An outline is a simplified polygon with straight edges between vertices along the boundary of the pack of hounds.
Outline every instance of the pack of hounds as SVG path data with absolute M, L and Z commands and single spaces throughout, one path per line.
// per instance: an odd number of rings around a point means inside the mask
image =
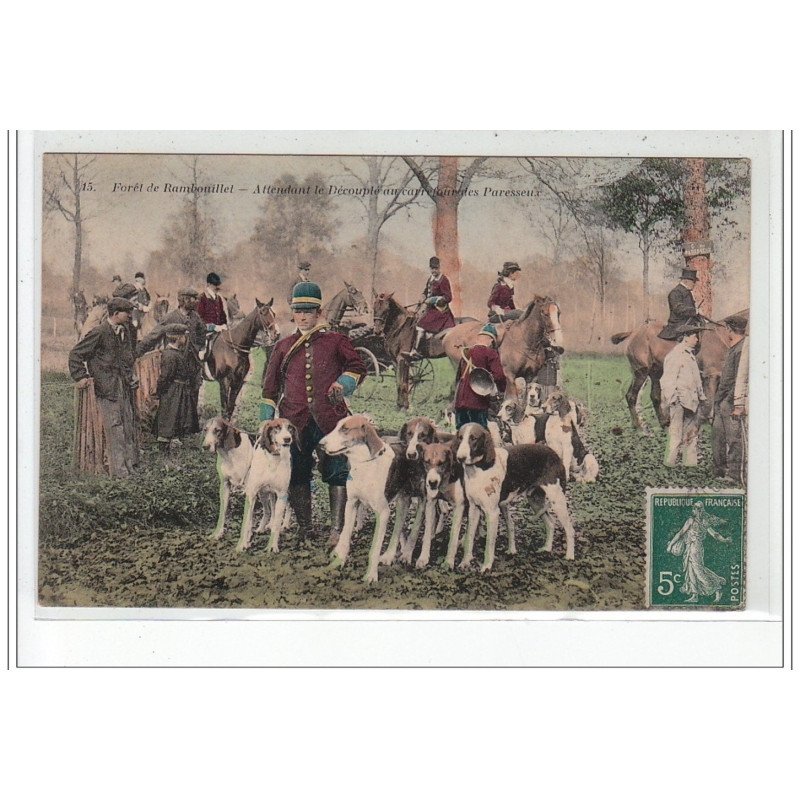
M 551 552 L 557 527 L 565 533 L 565 559 L 574 560 L 576 534 L 567 503 L 568 481 L 594 482 L 600 470 L 595 456 L 588 451 L 580 434 L 585 418 L 583 409 L 558 389 L 541 402 L 541 387 L 530 383 L 516 400 L 506 399 L 488 429 L 472 422 L 455 431 L 447 418 L 440 427 L 430 418 L 418 417 L 406 422 L 396 436 L 381 436 L 369 415 L 346 416 L 319 444 L 330 455 L 345 455 L 350 469 L 343 528 L 330 557 L 333 565 L 343 565 L 349 557 L 353 533 L 363 527 L 368 509 L 376 516 L 365 581 L 378 581 L 378 567 L 399 561 L 411 565 L 421 529 L 422 537 L 416 568 L 428 567 L 433 538 L 443 530 L 448 512 L 451 516 L 445 565 L 455 570 L 459 544 L 463 548 L 458 568 L 467 571 L 473 563 L 473 547 L 481 516 L 485 518 L 486 534 L 481 573 L 492 569 L 501 515 L 505 521 L 509 554 L 516 554 L 516 530 L 509 506 L 525 497 L 546 526 L 546 539 L 540 551 Z M 206 425 L 203 446 L 216 454 L 220 486 L 219 516 L 211 538 L 222 538 L 230 495 L 236 491 L 246 495 L 238 551 L 251 547 L 254 508 L 259 501 L 264 511 L 255 533 L 269 532 L 268 550 L 278 553 L 281 533 L 292 524 L 288 500 L 291 469 L 291 447 L 298 433 L 290 421 L 280 418 L 262 423 L 256 436 L 241 430 L 219 416 Z M 383 548 L 393 506 L 396 517 L 387 547 Z M 466 512 L 466 533 L 461 537 L 461 527 Z

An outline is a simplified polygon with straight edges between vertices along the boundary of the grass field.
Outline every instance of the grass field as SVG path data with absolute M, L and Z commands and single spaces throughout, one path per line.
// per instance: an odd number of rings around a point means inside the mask
M 663 466 L 664 433 L 645 439 L 632 430 L 623 396 L 630 378 L 627 363 L 623 357 L 570 356 L 564 359 L 564 387 L 590 409 L 586 437 L 602 468 L 596 484 L 569 484 L 568 501 L 579 536 L 575 562 L 563 560 L 563 541 L 557 536 L 553 555 L 538 554 L 545 528 L 522 503 L 513 510 L 518 529 L 518 555 L 508 556 L 502 524 L 494 569 L 490 574 L 449 572 L 441 567 L 447 535 L 435 538 L 430 567 L 424 571 L 401 565 L 381 568 L 378 584 L 363 584 L 372 525 L 355 538 L 350 561 L 340 570 L 330 570 L 324 538 L 315 545 L 302 545 L 294 529 L 284 534 L 279 555 L 266 551 L 266 536 L 255 537 L 252 549 L 243 555 L 234 551 L 242 500 L 232 501 L 227 534 L 217 543 L 206 538 L 216 520 L 218 485 L 213 457 L 200 449 L 200 436 L 185 444 L 171 465 L 166 465 L 151 443 L 144 446 L 143 465 L 133 480 L 80 477 L 71 472 L 73 388 L 66 374 L 43 373 L 39 564 L 40 603 L 44 605 L 151 607 L 479 609 L 629 609 L 643 606 L 645 565 L 644 512 L 645 486 L 716 486 L 710 467 L 710 429 L 703 430 L 700 467 L 669 469 Z M 369 411 L 381 429 L 395 431 L 409 415 L 395 410 L 395 383 L 387 376 L 375 388 L 370 400 L 354 397 L 352 411 Z M 412 411 L 439 419 L 449 400 L 453 369 L 446 360 L 435 362 L 435 382 L 431 397 Z M 245 391 L 238 419 L 242 428 L 257 429 L 260 360 Z M 315 520 L 322 525 L 328 518 L 327 491 L 315 481 Z M 217 408 L 216 385 L 206 385 L 206 402 Z M 644 414 L 651 427 L 657 428 L 648 402 Z M 479 563 L 483 544 L 479 538 L 475 551 Z

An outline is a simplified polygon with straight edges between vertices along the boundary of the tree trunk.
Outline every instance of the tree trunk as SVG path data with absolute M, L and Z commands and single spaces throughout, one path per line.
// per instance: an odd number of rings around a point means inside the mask
M 434 215 L 434 246 L 436 254 L 440 259 L 443 273 L 449 278 L 453 296 L 451 306 L 455 316 L 460 316 L 462 308 L 461 287 L 461 265 L 458 240 L 458 206 L 460 198 L 458 194 L 458 167 L 459 159 L 455 157 L 440 157 L 440 164 Z
M 641 242 L 641 249 L 643 257 L 642 282 L 642 307 L 645 313 L 645 321 L 649 323 L 651 316 L 651 311 L 649 281 L 649 258 L 650 242 L 646 235 Z
M 367 237 L 367 260 L 370 267 L 370 283 L 368 296 L 371 300 L 377 292 L 378 248 L 380 233 L 382 224 L 379 218 L 377 193 L 371 193 L 367 199 L 368 224 Z M 379 188 L 379 162 L 377 157 L 370 157 L 368 161 L 369 175 L 369 186 Z
M 684 190 L 684 200 L 686 211 L 686 223 L 683 235 L 683 245 L 686 268 L 697 271 L 697 283 L 693 292 L 700 313 L 711 319 L 713 311 L 713 303 L 711 281 L 712 262 L 710 257 L 711 245 L 709 238 L 709 217 L 706 196 L 706 163 L 704 159 L 687 159 L 686 164 L 688 169 Z
M 75 200 L 74 222 L 75 228 L 75 242 L 73 272 L 72 289 L 74 294 L 78 292 L 80 288 L 81 271 L 82 261 L 82 229 L 81 206 L 81 192 L 80 177 L 78 169 L 78 156 L 74 155 L 73 182 L 73 189 Z

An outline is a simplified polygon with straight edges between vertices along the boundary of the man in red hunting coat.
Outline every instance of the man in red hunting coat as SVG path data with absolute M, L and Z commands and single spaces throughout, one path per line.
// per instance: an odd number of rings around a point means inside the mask
M 497 332 L 494 325 L 486 324 L 477 337 L 475 345 L 470 348 L 464 348 L 457 372 L 457 387 L 454 405 L 457 429 L 471 421 L 488 428 L 488 412 L 492 395 L 476 393 L 471 384 L 470 378 L 474 370 L 483 370 L 491 376 L 498 393 L 505 392 L 507 380 L 501 364 L 499 355 L 496 350 Z
M 436 334 L 455 326 L 455 320 L 449 305 L 452 300 L 452 292 L 449 279 L 441 273 L 440 260 L 435 256 L 429 259 L 430 274 L 424 290 L 422 302 L 425 306 L 425 310 L 417 323 L 416 336 L 414 344 L 409 356 L 414 357 L 420 356 L 418 349 L 422 342 L 425 334 Z
M 294 321 L 297 326 L 295 333 L 279 341 L 272 352 L 264 379 L 260 415 L 262 420 L 280 416 L 292 422 L 299 431 L 299 444 L 292 446 L 292 470 L 289 492 L 289 502 L 297 518 L 301 533 L 311 536 L 311 482 L 314 452 L 322 438 L 333 430 L 339 421 L 350 414 L 344 398 L 351 394 L 366 374 L 366 367 L 347 336 L 330 331 L 320 316 L 322 296 L 319 286 L 311 282 L 301 282 L 294 286 L 292 308 Z M 331 514 L 331 538 L 337 538 L 343 523 L 346 498 L 346 483 L 349 473 L 346 457 L 320 454 L 319 467 L 323 481 L 328 483 Z

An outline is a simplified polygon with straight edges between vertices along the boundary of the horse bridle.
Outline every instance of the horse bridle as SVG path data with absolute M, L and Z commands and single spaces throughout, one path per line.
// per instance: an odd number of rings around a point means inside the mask
M 231 329 L 226 329 L 223 334 L 224 341 L 229 345 L 237 352 L 248 355 L 253 346 L 248 348 L 237 344 L 232 340 Z M 269 310 L 273 315 L 273 322 L 266 326 L 260 309 L 257 315 L 262 332 L 269 333 L 275 321 L 275 316 L 270 307 Z M 271 344 L 275 342 L 270 342 Z

